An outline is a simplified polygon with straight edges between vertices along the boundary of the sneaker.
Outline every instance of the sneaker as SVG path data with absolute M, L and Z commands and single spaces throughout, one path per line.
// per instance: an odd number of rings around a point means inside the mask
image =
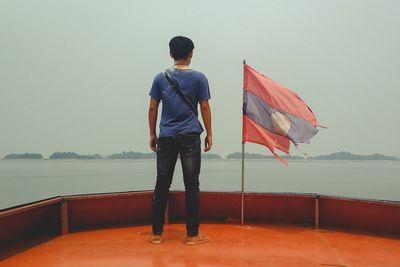
M 196 236 L 191 237 L 187 236 L 185 243 L 185 244 L 190 245 L 194 245 L 207 243 L 210 240 L 203 234 L 201 233 Z
M 163 243 L 164 240 L 161 235 L 152 235 L 149 240 L 150 243 L 155 244 L 159 244 Z

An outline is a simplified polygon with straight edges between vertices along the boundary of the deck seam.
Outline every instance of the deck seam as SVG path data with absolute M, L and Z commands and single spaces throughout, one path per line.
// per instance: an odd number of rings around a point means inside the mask
M 324 242 L 335 255 L 339 260 L 339 264 L 337 265 L 327 265 L 330 266 L 336 266 L 351 267 L 351 266 L 334 246 L 324 237 L 322 232 L 321 231 L 317 231 L 317 234 L 320 239 Z M 321 265 L 324 265 L 322 262 Z

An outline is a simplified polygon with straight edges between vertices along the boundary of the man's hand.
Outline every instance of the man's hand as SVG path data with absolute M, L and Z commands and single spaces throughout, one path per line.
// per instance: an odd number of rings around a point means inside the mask
M 150 138 L 150 145 L 151 151 L 152 149 L 155 153 L 157 150 L 157 136 L 155 135 L 151 135 Z
M 212 145 L 212 137 L 211 135 L 207 135 L 205 138 L 205 145 L 204 152 L 207 152 L 211 149 Z

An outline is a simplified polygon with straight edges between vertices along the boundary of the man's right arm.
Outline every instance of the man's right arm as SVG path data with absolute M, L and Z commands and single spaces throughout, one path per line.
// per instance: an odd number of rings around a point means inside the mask
M 156 151 L 157 140 L 156 127 L 157 118 L 158 112 L 159 101 L 156 99 L 152 97 L 151 98 L 149 108 L 148 116 L 150 133 L 150 146 L 151 150 Z

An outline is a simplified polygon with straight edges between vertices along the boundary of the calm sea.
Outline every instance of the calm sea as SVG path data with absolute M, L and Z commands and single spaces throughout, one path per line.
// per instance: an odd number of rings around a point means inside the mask
M 11 161 L 1 160 L 0 165 L 0 209 L 61 195 L 144 190 L 152 190 L 155 182 L 155 160 L 118 160 L 114 161 L 48 160 L 39 161 L 21 160 Z M 400 162 L 372 161 L 291 161 L 286 168 L 276 161 L 258 160 L 245 161 L 245 190 L 253 192 L 288 192 L 315 193 L 331 195 L 390 200 L 400 200 Z M 240 191 L 241 178 L 241 160 L 203 160 L 202 165 L 202 171 L 200 179 L 201 191 Z M 182 172 L 178 161 L 172 187 L 173 190 L 183 190 Z

